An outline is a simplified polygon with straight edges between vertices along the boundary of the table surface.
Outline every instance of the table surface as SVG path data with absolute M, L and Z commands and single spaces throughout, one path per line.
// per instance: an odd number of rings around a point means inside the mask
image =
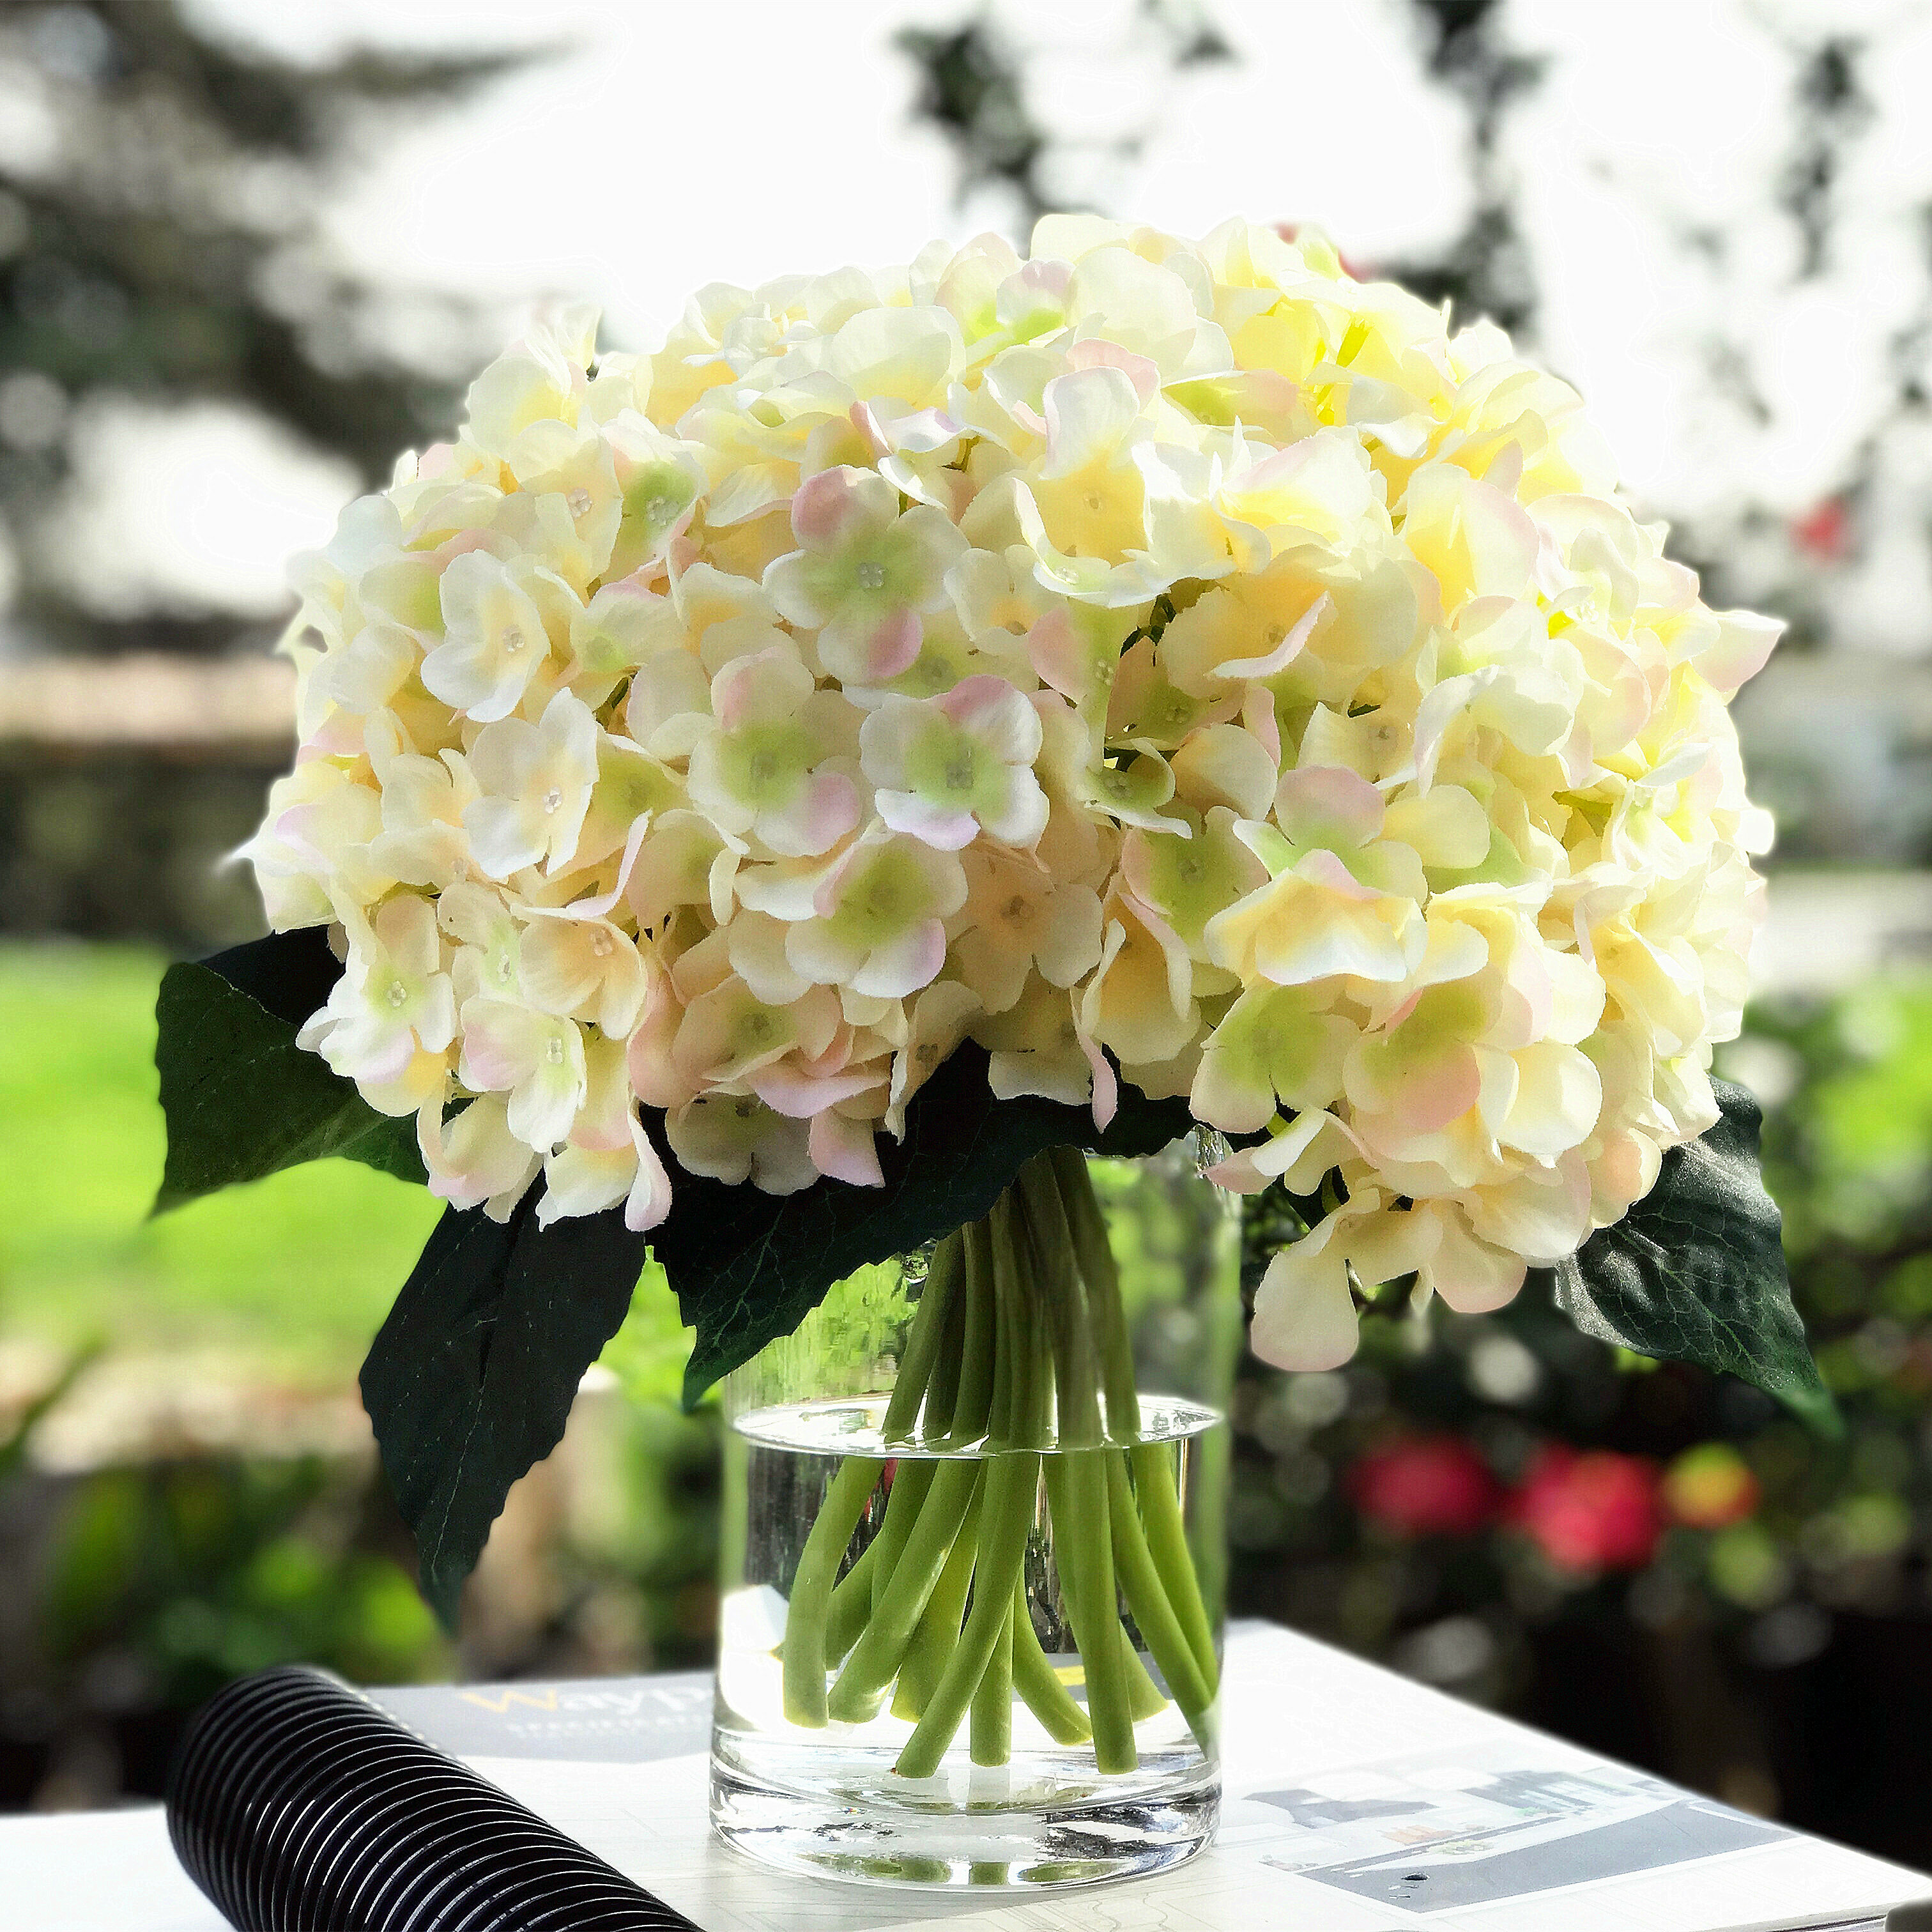
M 173 1855 L 160 1807 L 0 1819 L 0 1932 L 232 1932 L 232 1928 L 189 1880 Z M 1882 1932 L 1882 1922 L 1875 1919 L 1844 1923 L 1833 1932 Z
M 233 1932 L 228 1922 L 192 1882 L 175 1858 L 159 1806 L 0 1820 L 0 1926 L 6 1932 Z

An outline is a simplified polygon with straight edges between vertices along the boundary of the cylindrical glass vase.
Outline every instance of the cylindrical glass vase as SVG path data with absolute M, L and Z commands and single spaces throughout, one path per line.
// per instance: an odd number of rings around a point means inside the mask
M 1144 1162 L 1040 1156 L 986 1221 L 928 1252 L 862 1270 L 837 1286 L 808 1320 L 730 1378 L 719 1653 L 712 1764 L 712 1819 L 726 1842 L 766 1863 L 820 1876 L 933 1887 L 1066 1886 L 1163 1870 L 1204 1847 L 1219 1815 L 1217 1714 L 1228 1445 L 1225 1412 L 1241 1334 L 1237 1214 L 1181 1144 Z

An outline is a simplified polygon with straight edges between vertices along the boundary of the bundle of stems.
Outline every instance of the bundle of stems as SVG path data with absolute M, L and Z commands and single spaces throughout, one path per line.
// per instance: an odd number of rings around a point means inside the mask
M 1016 1694 L 1061 1745 L 1090 1746 L 1100 1772 L 1130 1772 L 1138 1762 L 1134 1725 L 1166 1706 L 1120 1618 L 1122 1598 L 1172 1696 L 1204 1748 L 1210 1748 L 1219 1660 L 1184 1528 L 1174 1447 L 1141 1439 L 1141 1412 L 1117 1271 L 1083 1156 L 1060 1149 L 1032 1159 L 986 1217 L 948 1236 L 934 1254 L 883 1423 L 885 1444 L 908 1454 L 847 1457 L 836 1472 L 795 1574 L 782 1646 L 784 1713 L 800 1726 L 869 1721 L 885 1704 L 915 1726 L 894 1766 L 904 1777 L 932 1777 L 968 1714 L 971 1761 L 987 1767 L 1007 1762 Z M 1084 1712 L 1056 1673 L 1035 1630 L 1025 1563 L 1043 1490 L 1064 1602 L 1086 1679 Z M 884 1481 L 887 1496 L 874 1534 L 841 1575 L 853 1539 Z

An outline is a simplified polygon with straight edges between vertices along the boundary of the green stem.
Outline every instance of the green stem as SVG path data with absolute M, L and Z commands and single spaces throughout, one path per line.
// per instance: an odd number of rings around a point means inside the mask
M 1174 1462 L 1165 1443 L 1136 1443 L 1128 1453 L 1132 1466 L 1134 1506 L 1154 1566 L 1185 1636 L 1210 1699 L 1218 1687 L 1219 1664 L 1212 1629 L 1200 1592 L 1192 1555 L 1187 1544 Z
M 1058 1407 L 1058 1442 L 1061 1448 L 1097 1445 L 1102 1436 L 1094 1336 L 1082 1276 L 1075 1269 L 1067 1216 L 1049 1160 L 1038 1156 L 1021 1171 L 1018 1184 L 1030 1249 L 1034 1257 L 1035 1294 L 1052 1336 Z
M 855 1643 L 871 1612 L 872 1573 L 878 1563 L 878 1539 L 876 1534 L 844 1576 L 838 1580 L 830 1595 L 826 1624 L 826 1654 L 828 1667 L 836 1667 Z
M 979 1528 L 974 1602 L 945 1672 L 895 1766 L 900 1775 L 917 1779 L 934 1776 L 987 1670 L 1003 1630 L 1010 1630 L 1012 1589 L 1022 1573 L 1028 1537 L 1032 1528 L 1040 1478 L 1041 1456 L 1034 1453 L 1016 1453 L 990 1459 Z
M 1166 1709 L 1168 1700 L 1148 1672 L 1125 1628 L 1117 1618 L 1115 1626 L 1119 1636 L 1130 1712 L 1136 1724 Z
M 1010 1757 L 1012 1690 L 1012 1663 L 1015 1643 L 1015 1608 L 1010 1600 L 987 1664 L 971 1697 L 970 1706 L 970 1755 L 974 1765 L 991 1768 L 1005 1765 Z
M 1124 1636 L 1119 1624 L 1110 1538 L 1104 1528 L 1108 1504 L 1102 1451 L 1090 1449 L 1065 1451 L 1048 1459 L 1047 1480 L 1055 1544 L 1068 1610 L 1085 1673 L 1096 1766 L 1103 1774 L 1131 1771 L 1137 1764 Z
M 1012 1190 L 1003 1196 L 988 1218 L 991 1258 L 997 1310 L 998 1350 L 1008 1364 L 1006 1444 L 1027 1451 L 1048 1448 L 1052 1426 L 1052 1387 L 1042 1372 L 1046 1315 L 1027 1264 L 1030 1257 L 1024 1246 L 1023 1227 Z
M 893 1715 L 916 1722 L 943 1674 L 947 1658 L 958 1640 L 974 1571 L 977 1521 L 985 1484 L 981 1475 L 938 1582 L 916 1627 L 898 1672 L 892 1705 Z
M 992 1256 L 984 1226 L 977 1225 L 968 1232 L 965 1278 L 965 1309 L 958 1384 L 946 1432 L 948 1444 L 957 1448 L 976 1443 L 986 1436 L 995 1391 L 996 1369 L 1002 1353 L 998 1346 L 996 1299 Z
M 934 1250 L 914 1315 L 904 1352 L 881 1427 L 888 1442 L 902 1442 L 909 1438 L 932 1377 L 945 1327 L 946 1309 L 958 1287 L 963 1271 L 965 1232 L 962 1228 L 943 1239 Z
M 1076 1149 L 1057 1149 L 1048 1156 L 1079 1275 L 1085 1284 L 1106 1393 L 1108 1432 L 1118 1441 L 1131 1441 L 1138 1436 L 1140 1416 L 1130 1339 L 1121 1299 L 1118 1269 L 1084 1156 Z
M 826 1708 L 831 1717 L 845 1722 L 869 1721 L 892 1682 L 962 1527 L 978 1475 L 976 1464 L 962 1460 L 940 1463 L 881 1598 L 875 1600 L 873 1614 L 827 1695 Z
M 1113 1554 L 1124 1594 L 1142 1637 L 1167 1680 L 1168 1686 L 1204 1750 L 1212 1749 L 1211 1690 L 1202 1675 L 1195 1655 L 1145 1542 L 1129 1482 L 1126 1458 L 1120 1450 L 1108 1452 L 1107 1474 Z
M 783 1704 L 788 1721 L 805 1728 L 820 1728 L 827 1723 L 826 1618 L 837 1570 L 883 1468 L 878 1459 L 855 1456 L 845 1459 L 835 1474 L 801 1556 L 788 1604 L 782 1654 Z
M 1086 1717 L 1058 1676 L 1041 1645 L 1032 1621 L 1024 1574 L 1016 1586 L 1011 1662 L 1013 1685 L 1050 1736 L 1064 1746 L 1078 1746 L 1090 1742 L 1092 1732 Z
M 950 1430 L 962 1365 L 967 1299 L 963 1279 L 946 1300 L 937 1352 L 917 1430 L 918 1438 L 927 1444 L 946 1436 Z
M 920 1514 L 937 1472 L 938 1465 L 931 1460 L 902 1459 L 898 1461 L 889 1490 L 885 1516 L 869 1549 L 874 1554 L 869 1594 L 871 1610 L 875 1612 L 884 1603 L 896 1567 Z

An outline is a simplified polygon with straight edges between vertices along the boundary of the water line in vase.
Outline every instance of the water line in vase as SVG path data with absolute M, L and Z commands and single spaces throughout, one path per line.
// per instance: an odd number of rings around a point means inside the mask
M 869 1721 L 892 1694 L 893 1714 L 914 1724 L 894 1768 L 911 1778 L 932 1776 L 964 1723 L 974 1764 L 994 1767 L 1009 1761 L 1012 1697 L 1018 1696 L 1057 1742 L 1091 1747 L 1101 1772 L 1130 1772 L 1138 1762 L 1133 1726 L 1166 1706 L 1120 1617 L 1122 1598 L 1173 1697 L 1204 1748 L 1210 1747 L 1219 1662 L 1182 1520 L 1175 1468 L 1166 1443 L 1140 1441 L 1140 1408 L 1118 1274 L 1084 1158 L 1066 1149 L 1035 1156 L 987 1216 L 939 1244 L 914 1316 L 881 1429 L 886 1441 L 925 1454 L 849 1456 L 838 1466 L 808 1536 L 793 1583 L 782 1648 L 785 1716 L 800 1727 Z M 1043 1487 L 1066 1612 L 1087 1682 L 1084 1711 L 1058 1678 L 1034 1629 L 1025 1586 L 1024 1558 Z M 838 1567 L 882 1480 L 887 1496 L 878 1530 L 842 1578 Z

